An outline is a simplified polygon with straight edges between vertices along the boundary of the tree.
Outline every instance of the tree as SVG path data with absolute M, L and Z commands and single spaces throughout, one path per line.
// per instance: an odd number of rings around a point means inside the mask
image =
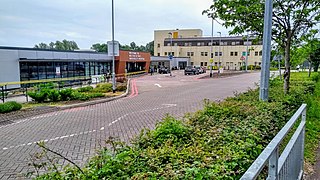
M 76 42 L 74 41 L 69 41 L 65 39 L 61 42 L 62 41 L 57 41 L 54 43 L 55 42 L 50 42 L 48 46 L 46 43 L 39 43 L 39 44 L 34 46 L 34 48 L 41 49 L 53 49 L 58 50 L 73 51 L 77 49 L 79 49 L 79 48 Z
M 39 44 L 34 46 L 34 48 L 41 49 L 50 49 L 50 48 L 47 44 L 42 42 L 43 43 L 39 43 Z
M 91 47 L 91 49 L 92 49 L 98 52 L 108 52 L 107 44 L 103 43 L 104 44 L 97 43 L 95 45 L 94 43 Z
M 285 60 L 284 89 L 285 93 L 289 93 L 290 67 L 290 58 L 291 46 L 295 40 L 299 40 L 299 38 L 317 24 L 320 18 L 320 13 L 319 9 L 320 5 L 320 0 L 274 0 L 273 7 L 273 29 L 272 33 L 274 42 L 278 44 L 284 52 Z M 262 37 L 263 30 L 264 10 L 264 0 L 221 0 L 215 0 L 209 9 L 202 12 L 207 13 L 215 19 L 219 18 L 225 22 L 221 24 L 228 28 L 233 27 L 229 34 L 241 34 L 248 30 L 249 30 L 256 35 Z
M 148 53 L 149 51 L 151 55 L 154 56 L 154 41 L 152 41 L 146 44 L 146 48 L 145 48 Z

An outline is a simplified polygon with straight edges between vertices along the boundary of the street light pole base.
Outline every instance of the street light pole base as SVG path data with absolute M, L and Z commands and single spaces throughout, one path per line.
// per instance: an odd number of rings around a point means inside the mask
M 210 73 L 210 77 L 212 77 L 212 73 Z

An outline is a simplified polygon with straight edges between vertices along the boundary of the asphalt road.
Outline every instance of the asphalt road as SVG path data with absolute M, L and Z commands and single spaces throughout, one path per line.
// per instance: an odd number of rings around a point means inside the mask
M 27 119 L 15 120 L 15 123 L 5 126 L 0 127 L 0 179 L 14 179 L 23 177 L 24 172 L 25 173 L 34 169 L 28 165 L 30 162 L 30 155 L 40 151 L 36 144 L 39 141 L 44 141 L 49 148 L 54 150 L 71 159 L 78 164 L 82 164 L 91 156 L 93 156 L 102 143 L 104 146 L 104 140 L 111 136 L 118 137 L 122 140 L 127 142 L 144 128 L 154 128 L 155 124 L 168 114 L 172 115 L 179 118 L 188 112 L 195 112 L 203 107 L 203 99 L 208 99 L 212 101 L 218 101 L 234 94 L 234 92 L 242 92 L 255 87 L 255 82 L 259 82 L 260 73 L 251 73 L 216 79 L 198 79 L 199 76 L 184 76 L 182 71 L 175 71 L 172 76 L 160 74 L 151 76 L 149 75 L 133 79 L 132 84 L 131 93 L 128 97 L 105 103 L 84 107 L 65 110 L 41 115 Z

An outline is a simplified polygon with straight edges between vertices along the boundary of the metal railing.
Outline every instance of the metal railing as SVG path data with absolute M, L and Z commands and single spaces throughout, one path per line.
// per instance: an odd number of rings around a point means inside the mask
M 291 180 L 302 179 L 303 175 L 304 153 L 305 130 L 306 120 L 306 104 L 302 104 L 300 107 L 286 124 L 272 140 L 245 173 L 241 178 L 241 180 L 249 180 L 256 179 L 264 168 L 268 161 L 268 180 Z M 286 136 L 298 120 L 301 115 L 301 122 L 283 151 L 279 158 L 279 151 L 280 145 L 282 141 Z

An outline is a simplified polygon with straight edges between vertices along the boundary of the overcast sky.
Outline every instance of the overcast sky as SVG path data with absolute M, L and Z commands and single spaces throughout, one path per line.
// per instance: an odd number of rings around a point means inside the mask
M 66 39 L 75 41 L 81 49 L 89 49 L 93 43 L 104 43 L 111 39 L 111 0 L 0 0 L 0 46 L 32 47 L 36 44 L 43 42 L 48 43 L 53 41 Z M 128 44 L 133 41 L 140 45 L 144 45 L 153 40 L 153 34 L 154 30 L 167 29 L 176 29 L 197 28 L 202 29 L 205 35 L 211 36 L 211 21 L 206 16 L 201 14 L 203 10 L 208 8 L 213 0 L 115 0 L 115 38 L 122 44 Z M 227 35 L 228 31 L 216 23 L 214 32 L 222 31 L 222 34 Z

